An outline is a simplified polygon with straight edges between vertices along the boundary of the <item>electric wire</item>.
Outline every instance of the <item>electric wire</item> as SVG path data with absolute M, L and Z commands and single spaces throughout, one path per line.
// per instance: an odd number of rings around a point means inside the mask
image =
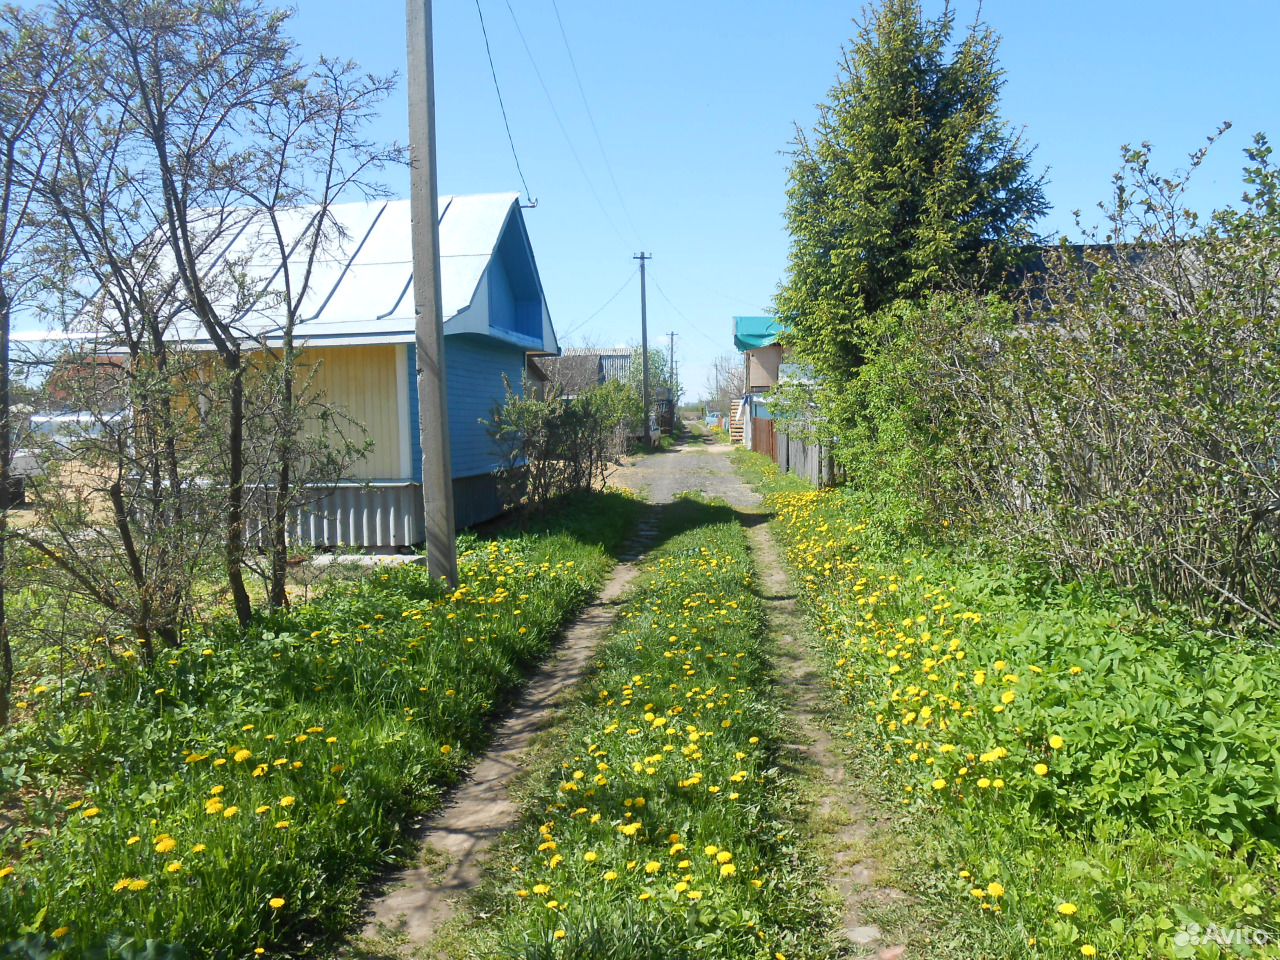
M 551 109 L 554 118 L 569 148 L 570 152 L 592 195 L 609 225 L 621 242 L 626 243 L 625 239 L 601 198 L 577 150 L 556 106 L 554 98 L 542 75 L 510 0 L 505 0 L 508 11 L 540 85 Z
M 606 151 L 585 90 L 558 6 L 557 0 L 551 0 L 553 9 L 559 30 L 586 114 L 607 173 L 624 216 L 635 237 L 639 242 L 640 236 L 616 177 Z
M 603 305 L 586 318 L 561 335 L 562 338 L 567 338 L 580 329 L 600 314 L 609 306 L 628 288 L 638 272 L 638 268 L 634 268 L 614 294 L 608 298 Z
M 723 347 L 723 343 L 716 340 L 693 323 L 676 305 L 666 293 L 650 268 L 648 276 L 663 299 L 679 317 L 683 320 L 687 327 L 717 347 Z
M 505 104 L 499 84 L 484 16 L 480 0 L 474 0 L 478 14 L 486 52 L 506 132 L 519 178 L 524 189 L 526 199 L 530 204 L 534 203 L 522 170 L 511 129 Z

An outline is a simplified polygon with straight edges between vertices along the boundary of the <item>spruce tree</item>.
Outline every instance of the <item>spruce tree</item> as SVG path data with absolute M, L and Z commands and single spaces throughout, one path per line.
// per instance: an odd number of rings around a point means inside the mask
M 1041 178 L 1030 171 L 1030 150 L 997 112 L 1004 77 L 996 56 L 1000 38 L 985 24 L 973 23 L 955 43 L 955 12 L 948 6 L 938 18 L 925 19 L 919 0 L 885 0 L 865 11 L 811 137 L 798 130 L 788 193 L 787 221 L 792 240 L 788 276 L 779 293 L 776 310 L 791 330 L 788 340 L 797 358 L 813 366 L 832 394 L 851 378 L 864 357 L 875 313 L 891 303 L 947 288 L 998 289 L 1034 238 L 1033 222 L 1046 211 Z

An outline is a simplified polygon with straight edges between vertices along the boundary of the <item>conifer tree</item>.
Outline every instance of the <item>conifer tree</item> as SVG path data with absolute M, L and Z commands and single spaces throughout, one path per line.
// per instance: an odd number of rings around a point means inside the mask
M 810 364 L 834 393 L 862 363 L 874 314 L 889 304 L 947 287 L 997 289 L 1034 237 L 1033 222 L 1046 211 L 1041 178 L 1030 171 L 1030 150 L 997 112 L 1004 77 L 997 60 L 999 37 L 985 24 L 973 23 L 955 43 L 955 13 L 949 6 L 935 19 L 925 19 L 919 0 L 885 0 L 865 11 L 812 135 L 798 131 L 788 193 L 787 221 L 792 240 L 789 269 L 775 306 L 790 328 L 789 343 L 798 359 Z

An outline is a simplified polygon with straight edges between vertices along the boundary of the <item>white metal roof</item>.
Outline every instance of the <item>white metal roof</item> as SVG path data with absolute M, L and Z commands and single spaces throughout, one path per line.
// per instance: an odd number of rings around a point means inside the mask
M 415 317 L 413 284 L 410 205 L 408 199 L 337 204 L 329 208 L 335 239 L 315 263 L 295 335 L 299 344 L 328 345 L 413 342 Z M 496 250 L 509 217 L 519 209 L 516 193 L 440 197 L 439 220 L 442 300 L 446 327 L 476 301 L 483 275 Z M 212 274 L 220 262 L 234 265 L 257 293 L 283 289 L 269 224 L 261 213 L 232 211 L 233 227 L 210 253 L 209 269 Z M 269 297 L 257 297 L 258 304 L 234 324 L 246 339 L 273 341 L 284 321 Z M 285 212 L 281 219 L 287 248 L 292 248 L 315 215 L 315 207 L 301 207 Z M 208 340 L 194 317 L 174 325 L 176 338 L 194 345 Z M 231 291 L 214 298 L 222 317 L 234 316 L 238 310 Z M 290 256 L 295 285 L 305 265 L 300 250 Z

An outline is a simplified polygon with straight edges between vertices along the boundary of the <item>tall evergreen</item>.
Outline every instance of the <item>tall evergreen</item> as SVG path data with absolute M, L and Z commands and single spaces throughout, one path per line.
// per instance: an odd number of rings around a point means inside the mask
M 788 276 L 777 298 L 777 312 L 791 326 L 790 345 L 836 391 L 863 361 L 872 319 L 879 309 L 900 299 L 914 299 L 931 290 L 952 287 L 998 288 L 1033 235 L 1033 222 L 1046 211 L 1041 178 L 1030 171 L 1030 150 L 997 112 L 1004 79 L 996 57 L 1000 38 L 983 23 L 972 24 L 955 43 L 955 12 L 949 7 L 937 18 L 925 19 L 919 0 L 885 0 L 865 11 L 812 135 L 798 132 L 788 194 L 787 221 L 792 240 Z

